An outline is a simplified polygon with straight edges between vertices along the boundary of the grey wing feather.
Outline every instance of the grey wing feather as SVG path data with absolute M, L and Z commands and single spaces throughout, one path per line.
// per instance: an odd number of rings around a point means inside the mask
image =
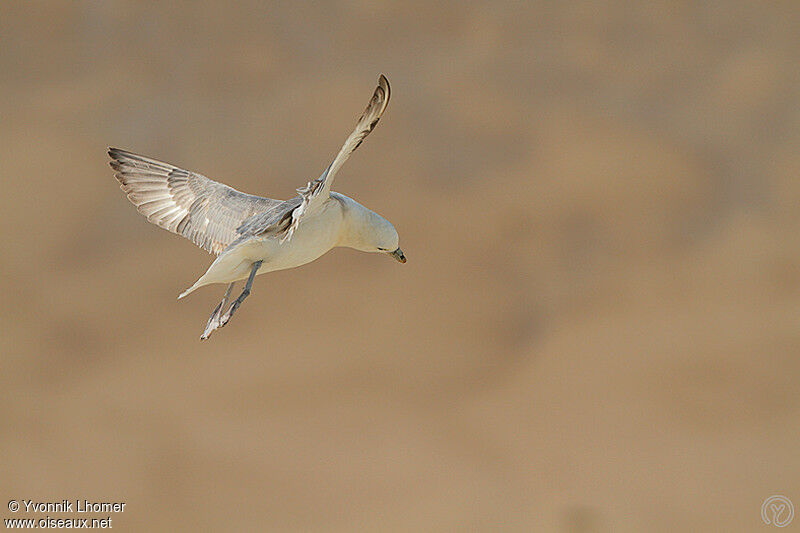
M 218 254 L 241 235 L 237 230 L 243 222 L 257 213 L 270 211 L 284 202 L 246 194 L 194 172 L 187 171 L 167 163 L 115 148 L 110 148 L 108 153 L 112 160 L 109 165 L 116 171 L 115 176 L 129 199 L 149 221 L 167 230 L 185 237 L 209 252 Z
M 344 163 L 376 126 L 387 106 L 390 98 L 390 88 L 388 80 L 384 75 L 380 75 L 377 86 L 365 110 L 360 117 L 354 130 L 348 138 L 328 168 L 319 179 L 323 181 L 324 194 L 328 194 L 335 175 Z
M 282 202 L 267 211 L 255 214 L 243 222 L 237 229 L 238 234 L 243 237 L 247 237 L 272 233 L 278 234 L 287 230 L 291 222 L 291 216 L 293 212 L 303 201 L 299 195 L 288 200 Z
M 309 182 L 304 188 L 296 189 L 303 201 L 292 211 L 292 219 L 282 240 L 290 239 L 301 220 L 304 213 L 315 204 L 328 198 L 335 175 L 353 151 L 357 149 L 369 133 L 374 129 L 386 108 L 390 98 L 390 87 L 386 76 L 380 75 L 378 84 L 365 110 L 359 119 L 355 128 L 342 147 L 332 162 L 319 178 Z

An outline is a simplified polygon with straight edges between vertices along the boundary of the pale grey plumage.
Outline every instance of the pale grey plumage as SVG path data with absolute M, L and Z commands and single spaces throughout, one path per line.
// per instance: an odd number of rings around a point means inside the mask
M 238 234 L 243 237 L 262 235 L 272 232 L 277 233 L 285 232 L 291 224 L 293 211 L 304 202 L 301 196 L 296 196 L 281 202 L 276 206 L 270 210 L 255 214 L 243 222 L 237 229 Z
M 237 229 L 249 218 L 256 213 L 271 214 L 276 211 L 282 213 L 281 207 L 288 209 L 283 201 L 246 194 L 197 173 L 191 172 L 157 160 L 115 148 L 110 148 L 111 166 L 117 171 L 115 175 L 130 200 L 149 221 L 167 230 L 185 237 L 209 252 L 219 254 L 241 235 Z

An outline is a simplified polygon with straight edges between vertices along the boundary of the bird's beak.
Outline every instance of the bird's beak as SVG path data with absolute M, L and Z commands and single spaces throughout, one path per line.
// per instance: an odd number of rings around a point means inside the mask
M 404 255 L 402 250 L 398 247 L 395 251 L 391 252 L 389 252 L 389 255 L 393 257 L 393 258 L 402 263 L 406 263 L 406 259 Z

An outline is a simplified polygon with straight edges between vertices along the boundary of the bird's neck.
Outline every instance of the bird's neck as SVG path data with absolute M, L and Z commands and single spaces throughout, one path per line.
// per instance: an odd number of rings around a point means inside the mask
M 352 248 L 364 251 L 371 251 L 374 247 L 372 244 L 373 239 L 372 235 L 376 221 L 381 218 L 378 214 L 365 207 L 349 197 L 336 193 L 331 193 L 332 198 L 338 200 L 342 206 L 343 218 L 343 229 L 337 246 Z

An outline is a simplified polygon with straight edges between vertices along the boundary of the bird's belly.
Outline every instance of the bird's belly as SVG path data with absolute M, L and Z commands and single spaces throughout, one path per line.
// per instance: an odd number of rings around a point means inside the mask
M 264 260 L 264 264 L 259 273 L 296 267 L 313 261 L 323 255 L 338 243 L 342 221 L 341 213 L 335 209 L 324 209 L 317 213 L 303 219 L 290 239 L 282 243 L 280 241 L 283 235 L 269 237 L 259 242 L 259 254 Z

